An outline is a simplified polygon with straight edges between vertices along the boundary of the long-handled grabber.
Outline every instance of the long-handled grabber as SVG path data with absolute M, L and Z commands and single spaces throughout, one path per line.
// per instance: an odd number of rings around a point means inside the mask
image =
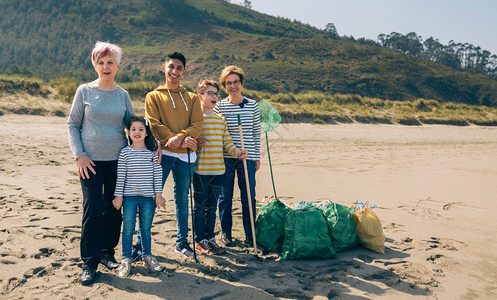
M 255 228 L 254 219 L 254 215 L 252 207 L 252 202 L 250 190 L 249 180 L 246 160 L 244 157 L 243 161 L 244 173 L 245 177 L 246 189 L 247 193 L 249 210 L 250 220 L 252 235 L 254 249 L 256 256 L 258 252 L 256 240 Z M 245 150 L 244 147 L 242 128 L 241 119 L 239 114 L 238 116 L 238 125 L 242 151 Z
M 195 242 L 195 229 L 194 216 L 193 205 L 193 201 L 192 188 L 193 190 L 192 183 L 192 177 L 190 163 L 191 165 L 190 158 L 190 148 L 187 147 L 188 165 L 189 183 L 190 187 L 189 191 L 190 203 L 191 216 L 192 224 L 192 231 L 193 249 L 194 259 L 198 264 L 198 260 L 196 255 Z

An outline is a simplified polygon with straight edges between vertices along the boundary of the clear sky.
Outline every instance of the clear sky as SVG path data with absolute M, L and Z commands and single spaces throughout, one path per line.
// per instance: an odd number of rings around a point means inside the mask
M 303 22 L 322 29 L 329 23 L 334 23 L 339 35 L 351 35 L 355 38 L 363 37 L 377 41 L 377 36 L 382 33 L 389 34 L 394 31 L 405 35 L 410 32 L 415 32 L 425 40 L 431 37 L 438 39 L 442 44 L 447 45 L 451 39 L 458 43 L 469 43 L 489 51 L 493 54 L 497 54 L 497 0 L 251 0 L 253 9 L 270 15 L 283 17 Z M 232 0 L 231 3 L 242 3 L 242 0 Z

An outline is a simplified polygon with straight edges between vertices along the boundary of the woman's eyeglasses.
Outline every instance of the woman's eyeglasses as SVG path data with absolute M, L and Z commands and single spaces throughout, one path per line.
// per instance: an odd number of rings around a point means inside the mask
M 232 82 L 228 81 L 226 82 L 226 86 L 232 86 L 230 85 L 237 86 L 241 84 L 241 81 L 240 80 L 236 80 Z

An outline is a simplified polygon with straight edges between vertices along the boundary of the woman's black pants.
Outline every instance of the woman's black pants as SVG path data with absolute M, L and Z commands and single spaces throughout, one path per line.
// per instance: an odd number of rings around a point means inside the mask
M 90 173 L 90 179 L 80 179 L 83 196 L 83 215 L 81 233 L 81 242 L 80 247 L 83 264 L 82 268 L 87 269 L 96 270 L 102 256 L 105 255 L 113 256 L 115 248 L 119 241 L 122 218 L 121 211 L 114 208 L 112 204 L 116 184 L 117 172 L 117 160 L 113 161 L 94 161 L 96 174 Z

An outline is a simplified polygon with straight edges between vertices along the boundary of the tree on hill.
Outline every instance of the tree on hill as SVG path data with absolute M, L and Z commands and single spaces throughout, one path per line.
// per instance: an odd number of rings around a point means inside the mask
M 250 0 L 244 0 L 243 5 L 245 7 L 250 9 L 252 8 L 252 4 Z
M 324 31 L 330 35 L 330 36 L 334 37 L 338 37 L 338 32 L 334 24 L 335 23 L 328 23 L 325 27 Z
M 413 32 L 403 35 L 393 31 L 391 34 L 379 34 L 378 39 L 383 47 L 407 54 L 413 55 L 435 63 L 440 63 L 458 70 L 463 70 L 478 74 L 496 74 L 497 70 L 497 55 L 493 55 L 488 51 L 468 43 L 456 43 L 451 40 L 448 45 L 441 44 L 438 40 L 431 37 L 423 42 L 422 37 Z

